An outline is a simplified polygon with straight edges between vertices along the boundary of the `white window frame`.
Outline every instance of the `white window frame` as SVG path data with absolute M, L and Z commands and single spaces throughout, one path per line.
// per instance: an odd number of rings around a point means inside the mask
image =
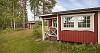
M 94 14 L 96 13 L 90 13 L 86 14 L 80 14 L 68 15 L 61 15 L 61 31 L 64 30 L 69 30 L 74 31 L 72 30 L 83 31 L 93 31 L 94 33 Z M 80 16 L 90 16 L 90 28 L 79 28 L 78 25 L 78 21 L 77 17 Z M 70 28 L 64 27 L 63 22 L 64 21 L 63 17 L 73 17 L 73 16 L 77 18 L 73 21 L 75 21 L 74 24 L 74 28 Z

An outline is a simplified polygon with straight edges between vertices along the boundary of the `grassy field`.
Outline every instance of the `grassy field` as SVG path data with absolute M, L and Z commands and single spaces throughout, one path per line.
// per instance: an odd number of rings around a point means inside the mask
M 25 30 L 17 31 L 9 33 L 4 33 L 6 34 L 2 33 L 4 34 L 0 34 L 0 53 L 100 53 L 100 45 L 98 44 L 84 44 L 70 43 L 65 43 L 67 42 L 63 43 L 54 42 L 42 41 L 35 41 L 39 39 L 34 38 L 34 37 L 32 33 L 32 30 L 31 29 L 27 29 Z
M 11 33 L 1 34 L 0 37 L 0 53 L 44 53 L 47 51 L 43 51 L 47 49 L 47 46 L 48 48 L 50 44 L 48 42 L 47 44 L 44 42 L 36 42 L 34 41 L 34 37 L 32 35 L 32 30 L 24 30 L 20 31 Z

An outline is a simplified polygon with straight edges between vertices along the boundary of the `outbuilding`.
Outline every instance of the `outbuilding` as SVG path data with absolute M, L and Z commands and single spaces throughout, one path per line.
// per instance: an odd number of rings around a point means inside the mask
M 25 28 L 27 28 L 31 29 L 35 23 L 35 21 L 28 21 L 27 23 L 26 21 Z

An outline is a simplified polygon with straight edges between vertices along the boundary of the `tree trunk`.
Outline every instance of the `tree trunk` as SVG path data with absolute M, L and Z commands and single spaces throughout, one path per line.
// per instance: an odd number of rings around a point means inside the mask
M 16 24 L 14 19 L 14 31 L 16 28 Z
M 13 24 L 11 19 L 11 27 L 13 30 Z

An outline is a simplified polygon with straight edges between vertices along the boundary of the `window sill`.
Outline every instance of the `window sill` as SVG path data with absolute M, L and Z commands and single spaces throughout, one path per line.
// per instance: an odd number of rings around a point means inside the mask
M 90 28 L 81 28 L 77 29 L 73 28 L 66 28 L 68 29 L 64 28 L 60 30 L 62 31 L 66 30 L 73 31 L 90 31 L 94 32 L 95 31 Z

